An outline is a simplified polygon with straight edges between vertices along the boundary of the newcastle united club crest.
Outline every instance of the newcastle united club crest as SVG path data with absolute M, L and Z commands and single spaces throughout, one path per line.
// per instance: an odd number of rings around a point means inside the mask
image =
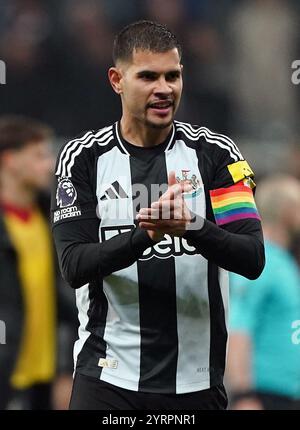
M 190 174 L 190 170 L 182 169 L 181 172 L 181 178 L 178 176 L 176 177 L 177 183 L 181 183 L 190 184 L 193 188 L 192 192 L 188 193 L 184 193 L 184 197 L 187 198 L 193 198 L 198 196 L 202 191 L 201 184 L 199 180 L 195 174 Z

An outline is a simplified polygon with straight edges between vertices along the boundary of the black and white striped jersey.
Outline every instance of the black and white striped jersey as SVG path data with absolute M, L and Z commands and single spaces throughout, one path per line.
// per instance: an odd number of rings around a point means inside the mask
M 252 175 L 252 171 L 231 139 L 202 127 L 175 121 L 166 141 L 154 147 L 141 148 L 126 142 L 121 135 L 119 122 L 98 131 L 90 131 L 66 144 L 58 155 L 52 199 L 52 220 L 54 237 L 63 276 L 76 291 L 76 298 L 79 315 L 79 337 L 74 347 L 75 370 L 82 374 L 100 379 L 117 386 L 136 391 L 164 393 L 185 393 L 203 390 L 222 382 L 225 364 L 227 333 L 226 325 L 228 304 L 228 271 L 234 271 L 250 278 L 258 277 L 264 265 L 264 251 L 260 220 L 250 216 L 244 207 L 239 209 L 228 192 L 233 186 L 232 192 L 239 199 Z M 136 214 L 140 207 L 149 207 L 167 187 L 167 179 L 169 171 L 175 171 L 178 182 L 188 180 L 194 189 L 183 197 L 197 219 L 205 219 L 200 228 L 195 227 L 180 238 L 166 235 L 160 243 L 153 242 L 145 231 L 137 227 Z M 225 212 L 221 189 L 225 192 L 230 211 L 244 214 L 238 219 L 217 226 L 216 219 Z M 212 204 L 212 193 L 217 190 L 215 209 Z

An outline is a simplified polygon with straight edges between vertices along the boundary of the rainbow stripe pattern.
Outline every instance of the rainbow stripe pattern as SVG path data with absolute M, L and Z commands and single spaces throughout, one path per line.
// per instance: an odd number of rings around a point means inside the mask
M 251 188 L 240 182 L 227 188 L 222 188 L 210 191 L 212 207 L 217 225 L 223 225 L 238 220 L 251 218 L 261 220 L 256 207 Z

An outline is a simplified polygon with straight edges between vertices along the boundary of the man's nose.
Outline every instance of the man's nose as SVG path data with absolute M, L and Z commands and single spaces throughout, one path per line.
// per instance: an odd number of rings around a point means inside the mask
M 165 78 L 162 78 L 157 81 L 157 84 L 155 88 L 155 94 L 160 94 L 169 95 L 172 93 L 172 89 L 169 85 Z

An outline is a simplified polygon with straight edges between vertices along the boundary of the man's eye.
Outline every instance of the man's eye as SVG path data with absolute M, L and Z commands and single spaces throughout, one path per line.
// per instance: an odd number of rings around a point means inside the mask
M 180 77 L 179 73 L 170 73 L 172 74 L 168 74 L 166 77 L 166 80 L 170 81 L 174 81 L 178 79 Z
M 152 73 L 140 73 L 142 74 L 138 75 L 139 78 L 145 81 L 154 81 L 156 79 L 156 75 Z
M 147 81 L 151 81 L 155 80 L 156 77 L 154 75 L 148 74 L 142 74 L 144 75 L 140 75 L 140 78 Z

